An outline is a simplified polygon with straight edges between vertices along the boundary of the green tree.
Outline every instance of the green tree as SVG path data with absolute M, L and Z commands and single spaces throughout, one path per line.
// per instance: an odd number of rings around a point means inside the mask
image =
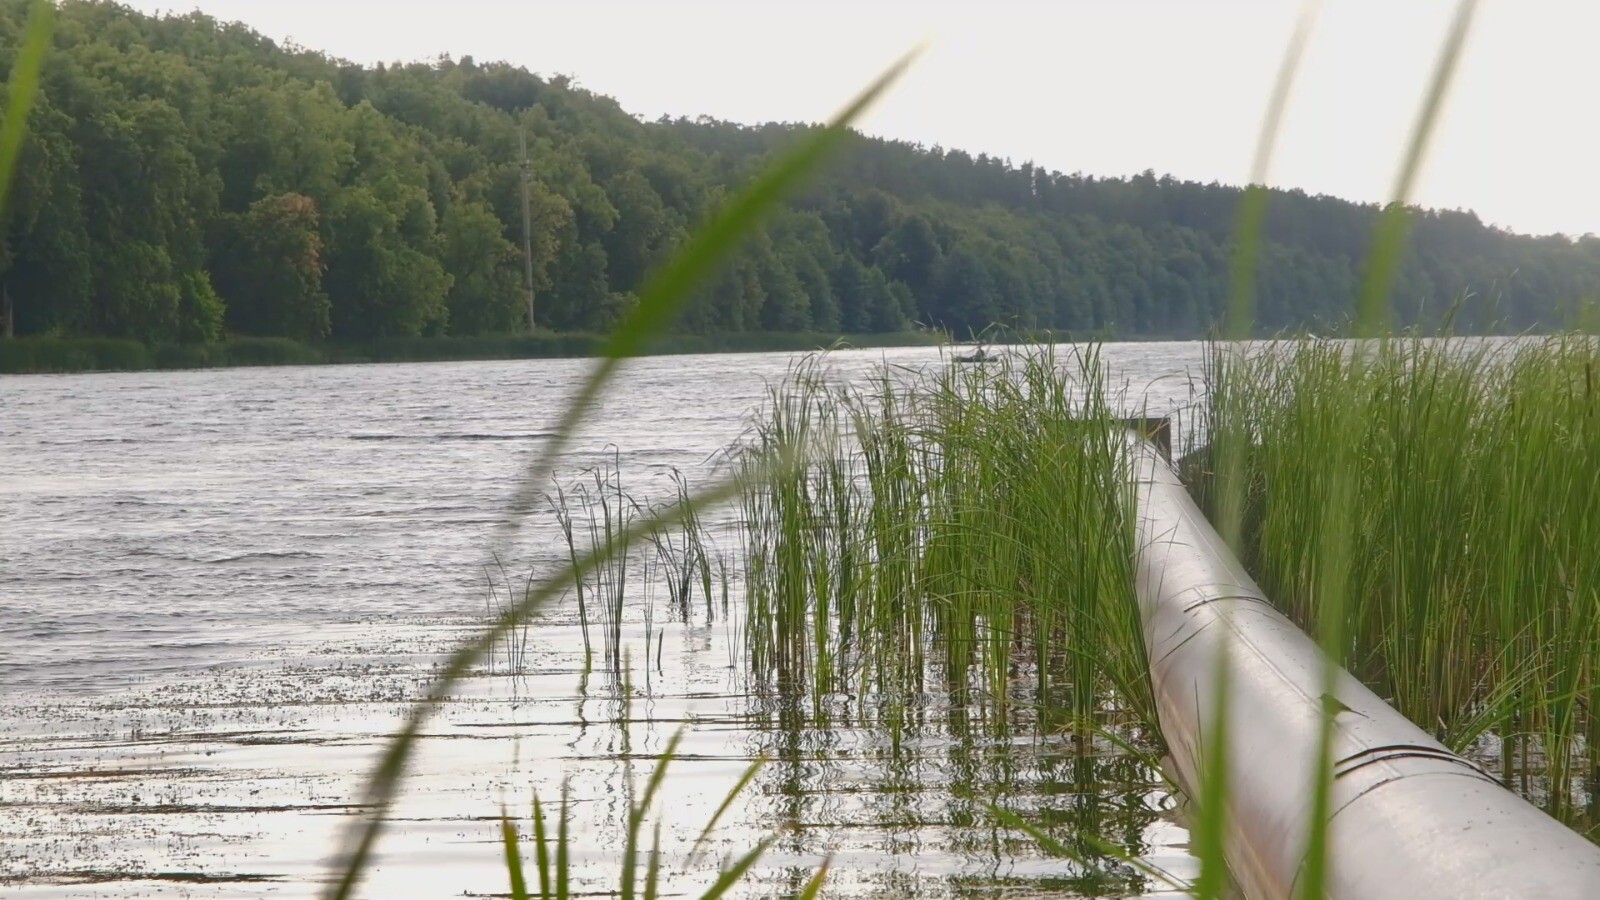
M 661 200 L 643 174 L 629 169 L 613 177 L 605 184 L 606 197 L 617 211 L 615 224 L 604 236 L 602 243 L 608 262 L 607 269 L 611 287 L 620 291 L 635 291 L 650 269 L 669 253 L 679 234 Z
M 33 109 L 28 136 L 12 184 L 9 219 L 0 230 L 0 314 L 6 317 L 4 325 L 18 335 L 65 333 L 88 328 L 94 269 L 83 215 L 76 146 L 65 132 L 71 121 L 45 99 Z
M 526 317 L 520 262 L 521 253 L 503 234 L 504 226 L 485 202 L 475 201 L 454 203 L 442 220 L 443 264 L 453 281 L 448 298 L 450 327 L 453 332 L 466 334 L 515 332 L 524 328 Z
M 178 301 L 178 315 L 177 338 L 181 343 L 203 343 L 217 340 L 222 335 L 225 305 L 213 288 L 207 272 L 191 270 L 177 275 Z
M 550 270 L 550 290 L 540 307 L 541 325 L 557 329 L 602 332 L 609 330 L 625 302 L 610 291 L 607 276 L 607 259 L 603 247 L 597 243 L 588 243 L 560 252 Z M 576 240 L 575 228 L 570 230 L 569 239 Z
M 931 223 L 924 215 L 914 214 L 901 219 L 872 250 L 874 263 L 890 278 L 904 283 L 915 293 L 927 294 L 932 288 L 935 273 L 943 254 Z
M 240 333 L 284 336 L 313 341 L 328 336 L 331 326 L 331 305 L 321 285 L 326 264 L 318 206 L 309 196 L 291 193 L 262 198 L 253 203 L 245 215 L 225 217 L 219 252 L 213 264 L 217 285 L 227 303 L 229 328 Z
M 403 231 L 420 227 L 411 218 L 419 207 L 404 200 L 415 199 L 414 189 L 394 188 L 401 197 L 400 204 L 387 203 L 368 187 L 355 187 L 339 193 L 329 214 L 329 259 L 325 281 L 331 301 L 332 334 L 344 340 L 391 336 L 412 336 L 444 330 L 448 314 L 446 299 L 452 281 L 439 262 L 408 243 Z
M 124 240 L 101 249 L 97 256 L 97 276 L 95 280 L 95 330 L 101 333 L 130 337 L 151 343 L 176 341 L 187 330 L 180 318 L 186 304 L 167 248 L 139 240 Z
M 935 324 L 953 331 L 961 336 L 978 332 L 1000 318 L 996 303 L 996 287 L 990 272 L 978 252 L 970 246 L 959 245 L 944 257 L 936 274 L 928 311 Z

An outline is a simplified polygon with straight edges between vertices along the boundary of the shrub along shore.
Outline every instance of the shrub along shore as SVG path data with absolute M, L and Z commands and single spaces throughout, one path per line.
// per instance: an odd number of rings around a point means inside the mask
M 312 344 L 284 338 L 233 338 L 215 343 L 151 345 L 128 339 L 80 337 L 37 337 L 0 341 L 0 373 L 12 374 L 193 369 L 223 367 L 589 357 L 601 354 L 606 336 L 598 334 L 553 332 L 530 335 L 383 338 L 357 343 Z M 744 333 L 663 336 L 654 341 L 649 351 L 656 355 L 744 352 L 806 351 L 837 346 L 870 347 L 934 346 L 947 340 L 939 333 L 910 332 L 858 335 L 799 332 L 750 332 Z

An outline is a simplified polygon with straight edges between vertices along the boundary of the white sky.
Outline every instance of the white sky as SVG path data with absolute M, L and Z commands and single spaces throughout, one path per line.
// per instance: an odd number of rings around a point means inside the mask
M 897 89 L 862 124 L 868 133 L 979 152 L 1092 175 L 1128 175 L 1148 168 L 1184 178 L 1240 184 L 1246 179 L 1262 114 L 1299 7 L 1294 0 L 693 0 L 130 0 L 143 11 L 200 9 L 223 20 L 240 20 L 271 36 L 359 62 L 429 59 L 444 54 L 514 62 L 546 75 L 565 74 L 643 116 L 706 114 L 740 122 L 823 120 L 904 51 L 930 38 L 930 49 Z M 1599 3 L 1592 0 L 1484 0 L 1414 200 L 1424 205 L 1475 209 L 1487 221 L 1524 232 L 1600 233 Z M 1313 35 L 1278 144 L 1271 183 L 1368 201 L 1386 198 L 1454 5 L 1448 0 L 1327 0 Z

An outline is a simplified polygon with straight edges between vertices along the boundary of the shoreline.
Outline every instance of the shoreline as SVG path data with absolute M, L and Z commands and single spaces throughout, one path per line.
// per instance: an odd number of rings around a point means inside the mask
M 131 339 L 91 337 L 28 337 L 0 339 L 0 376 L 105 372 L 172 371 L 220 368 L 591 358 L 601 355 L 608 336 L 599 333 L 549 333 L 534 335 L 380 338 L 364 342 L 310 344 L 286 338 L 238 337 L 204 345 L 147 344 Z M 944 333 L 923 331 L 858 334 L 802 332 L 749 332 L 710 334 L 670 334 L 657 338 L 638 356 L 659 356 L 824 351 L 832 348 L 875 349 L 914 347 L 968 347 L 979 343 L 999 347 L 1042 343 L 1079 344 L 1202 342 L 1219 340 L 1215 335 L 1115 335 L 1094 331 L 1025 333 L 978 342 L 952 339 Z M 1396 334 L 1397 338 L 1466 339 L 1519 338 L 1560 335 L 1568 332 L 1539 331 L 1514 334 Z M 1250 337 L 1253 342 L 1318 339 L 1316 335 L 1285 334 Z
M 348 344 L 310 344 L 285 338 L 235 338 L 216 343 L 192 345 L 150 345 L 130 339 L 26 337 L 0 341 L 0 375 L 51 374 L 132 371 L 169 371 L 214 368 L 532 359 L 583 358 L 601 355 L 607 336 L 581 333 L 552 333 L 526 336 L 387 338 Z M 822 350 L 839 344 L 862 349 L 933 346 L 949 343 L 942 333 L 900 332 L 876 334 L 839 334 L 800 332 L 751 332 L 701 335 L 668 335 L 654 341 L 643 355 L 649 356 Z

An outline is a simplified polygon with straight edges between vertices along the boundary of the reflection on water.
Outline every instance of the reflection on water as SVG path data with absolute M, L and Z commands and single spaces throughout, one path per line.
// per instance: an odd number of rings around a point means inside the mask
M 11 532 L 0 588 L 0 872 L 8 896 L 311 896 L 375 748 L 430 675 L 439 654 L 479 621 L 484 607 L 484 551 L 519 467 L 583 369 L 579 361 L 548 361 L 0 379 L 0 505 Z M 1114 863 L 1092 870 L 1044 856 L 1026 836 L 994 824 L 991 805 L 1016 811 L 1067 843 L 1093 834 L 1182 877 L 1194 874 L 1159 778 L 1146 762 L 1103 739 L 1078 741 L 1020 686 L 1003 714 L 969 689 L 930 677 L 913 691 L 828 694 L 820 717 L 814 697 L 750 685 L 739 665 L 738 586 L 707 610 L 674 604 L 660 572 L 635 577 L 616 632 L 632 669 L 627 687 L 599 669 L 585 676 L 584 634 L 571 597 L 530 629 L 517 666 L 486 668 L 431 723 L 366 893 L 371 896 L 489 895 L 507 890 L 494 829 L 501 807 L 526 818 L 534 791 L 549 800 L 570 780 L 581 890 L 612 889 L 630 771 L 642 778 L 677 727 L 689 728 L 664 789 L 665 845 L 680 856 L 752 758 L 772 759 L 720 829 L 715 854 L 672 883 L 709 883 L 719 859 L 783 829 L 745 895 L 793 891 L 831 853 L 833 896 L 1004 896 L 1157 893 L 1166 888 Z M 574 472 L 613 446 L 639 495 L 671 496 L 673 466 L 694 474 L 742 431 L 742 418 L 793 358 L 763 354 L 642 360 L 575 445 L 595 451 L 570 462 Z M 1109 346 L 1105 357 L 1157 412 L 1188 401 L 1199 345 Z M 524 529 L 509 570 L 548 569 L 566 555 L 554 514 L 539 513 Z M 916 366 L 936 358 L 920 349 L 838 354 L 837 377 L 858 377 L 883 359 Z

